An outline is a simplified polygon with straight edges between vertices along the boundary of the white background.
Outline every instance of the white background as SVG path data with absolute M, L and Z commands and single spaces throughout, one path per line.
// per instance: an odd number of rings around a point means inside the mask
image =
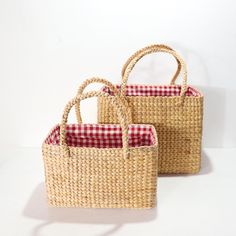
M 0 0 L 0 158 L 0 235 L 9 236 L 87 235 L 92 236 L 125 235 L 196 236 L 232 236 L 236 236 L 235 215 L 236 207 L 235 200 L 236 158 L 236 128 L 236 26 L 236 4 L 234 0 L 170 0 L 120 1 L 104 0 L 95 1 L 87 0 Z M 83 80 L 96 75 L 104 77 L 115 83 L 121 83 L 121 68 L 127 58 L 138 49 L 153 43 L 165 43 L 177 50 L 188 64 L 188 82 L 201 90 L 205 95 L 204 114 L 204 125 L 202 165 L 201 172 L 194 176 L 165 176 L 158 179 L 158 207 L 148 211 L 77 209 L 52 209 L 47 206 L 45 188 L 41 145 L 50 128 L 60 121 L 63 109 L 69 99 L 75 96 L 78 87 Z M 168 84 L 176 69 L 175 60 L 169 56 L 154 54 L 146 57 L 137 64 L 128 83 Z M 96 122 L 96 99 L 82 103 L 83 116 L 86 122 Z M 75 113 L 71 112 L 71 121 L 75 120 Z
M 149 44 L 158 43 L 166 43 L 178 51 L 186 61 L 188 66 L 189 84 L 197 86 L 205 95 L 204 137 L 203 142 L 204 147 L 236 147 L 236 111 L 235 107 L 236 97 L 235 61 L 236 55 L 236 5 L 233 0 L 205 0 L 191 1 L 187 0 L 145 1 L 108 1 L 102 0 L 98 1 L 24 0 L 0 0 L 0 103 L 1 107 L 0 142 L 2 146 L 33 146 L 40 147 L 43 140 L 53 125 L 59 122 L 66 102 L 74 96 L 81 81 L 95 75 L 103 76 L 115 83 L 120 83 L 121 79 L 120 72 L 125 60 L 135 51 Z M 175 61 L 169 56 L 156 54 L 145 58 L 137 65 L 128 83 L 168 83 L 175 70 Z M 87 112 L 83 112 L 86 121 L 96 121 L 95 101 L 85 101 L 82 106 L 87 108 Z M 177 81 L 181 84 L 181 78 Z

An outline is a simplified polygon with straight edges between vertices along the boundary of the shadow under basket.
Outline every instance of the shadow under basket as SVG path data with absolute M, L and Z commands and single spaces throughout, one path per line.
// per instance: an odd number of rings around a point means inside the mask
M 152 125 L 134 124 L 128 126 L 128 149 L 129 153 L 128 158 L 124 156 L 124 151 L 122 140 L 122 130 L 120 125 L 110 124 L 105 125 L 99 124 L 71 124 L 66 126 L 65 138 L 67 146 L 60 145 L 60 126 L 58 125 L 52 129 L 43 144 L 43 154 L 45 170 L 47 193 L 49 205 L 60 207 L 78 207 L 101 208 L 151 208 L 155 206 L 156 202 L 157 164 L 157 141 L 156 130 Z

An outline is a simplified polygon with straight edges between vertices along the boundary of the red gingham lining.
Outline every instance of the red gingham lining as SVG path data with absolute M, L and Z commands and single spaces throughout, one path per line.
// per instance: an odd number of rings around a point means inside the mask
M 122 131 L 120 125 L 106 124 L 107 125 L 101 124 L 69 124 L 66 128 L 66 138 L 68 146 L 79 147 L 84 147 L 107 148 L 122 148 Z M 152 126 L 148 125 L 134 124 L 136 125 L 129 125 L 128 136 L 129 134 L 129 146 L 131 147 L 150 146 L 156 144 L 156 141 Z M 49 134 L 45 141 L 46 144 L 59 145 L 60 131 L 60 127 L 58 124 Z
M 179 96 L 180 94 L 181 89 L 181 85 L 160 85 L 156 86 L 150 85 L 127 85 L 126 88 L 126 96 Z M 186 96 L 201 96 L 201 95 L 197 90 L 192 87 L 189 86 L 187 87 Z M 110 95 L 114 95 L 113 94 L 108 87 L 103 87 L 102 91 L 103 91 L 110 94 Z M 116 89 L 120 89 L 120 85 L 116 85 Z

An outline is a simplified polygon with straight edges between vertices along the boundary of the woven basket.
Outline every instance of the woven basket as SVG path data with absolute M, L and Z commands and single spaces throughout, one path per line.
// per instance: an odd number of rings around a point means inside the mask
M 173 50 L 167 46 L 163 45 L 151 45 L 140 50 L 130 57 L 123 68 L 122 75 L 123 77 L 121 86 L 117 85 L 116 88 L 120 90 L 120 96 L 126 99 L 131 109 L 133 123 L 138 123 L 153 124 L 158 134 L 159 145 L 158 150 L 158 173 L 163 174 L 191 174 L 199 172 L 200 168 L 201 156 L 202 124 L 203 114 L 203 95 L 196 89 L 187 85 L 187 71 L 186 66 L 182 58 Z M 171 81 L 170 85 L 127 85 L 127 81 L 130 73 L 137 62 L 144 56 L 156 52 L 167 53 L 173 55 L 178 63 L 178 69 Z M 105 97 L 98 99 L 98 119 L 99 123 L 117 123 L 117 116 Z M 175 81 L 179 74 L 182 69 L 183 81 L 182 85 L 176 85 Z M 102 90 L 111 95 L 114 93 L 106 87 Z
M 157 138 L 155 128 L 150 125 L 135 124 L 129 125 L 123 111 L 121 99 L 101 92 L 88 92 L 75 98 L 69 102 L 65 108 L 61 124 L 53 128 L 46 139 L 43 144 L 43 155 L 45 170 L 47 193 L 49 205 L 60 207 L 112 208 L 149 208 L 154 207 L 156 202 L 157 164 Z M 106 97 L 116 109 L 120 125 L 110 124 L 105 125 L 99 124 L 67 124 L 68 115 L 71 108 L 82 100 L 93 96 L 102 97 Z

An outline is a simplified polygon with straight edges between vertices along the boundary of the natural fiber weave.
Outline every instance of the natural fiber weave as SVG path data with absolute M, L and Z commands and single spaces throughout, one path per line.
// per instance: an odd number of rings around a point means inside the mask
M 105 85 L 112 93 L 112 95 L 117 95 L 119 94 L 119 90 L 113 84 L 107 80 L 103 78 L 98 77 L 94 77 L 84 81 L 80 86 L 77 92 L 77 96 L 83 94 L 84 90 L 91 84 L 95 83 L 99 83 Z M 129 125 L 130 124 L 132 123 L 131 110 L 129 107 L 128 103 L 125 98 L 121 97 L 120 96 L 122 108 L 124 113 L 125 113 L 128 120 Z M 78 103 L 75 105 L 75 109 L 78 123 L 82 123 L 82 120 L 80 112 L 80 103 Z
M 191 174 L 199 172 L 200 168 L 201 156 L 202 122 L 203 116 L 203 97 L 200 92 L 193 88 L 197 95 L 191 95 L 190 91 L 191 89 L 187 84 L 187 71 L 186 66 L 183 60 L 175 51 L 164 46 L 156 45 L 152 45 L 140 50 L 129 58 L 124 67 L 122 72 L 123 78 L 122 80 L 120 96 L 126 99 L 131 109 L 133 123 L 153 124 L 157 130 L 159 143 L 158 154 L 159 159 L 158 163 L 158 173 L 163 174 Z M 181 66 L 180 66 L 167 89 L 170 91 L 176 88 L 175 81 L 179 72 L 179 68 L 182 68 L 183 81 L 180 92 L 173 96 L 147 96 L 147 91 L 140 85 L 127 85 L 127 81 L 130 73 L 137 62 L 145 55 L 157 52 L 161 52 L 173 55 Z M 111 106 L 110 106 L 106 97 L 103 97 L 98 99 L 98 112 L 99 123 L 117 123 L 117 116 Z M 137 90 L 144 94 L 140 96 L 133 94 L 130 96 L 128 91 L 131 86 L 142 88 Z M 153 86 L 152 91 L 158 90 L 159 86 Z M 105 87 L 104 91 L 108 90 Z
M 159 45 L 150 45 L 139 50 L 129 57 L 128 59 L 124 65 L 122 69 L 122 77 L 123 77 L 126 70 L 128 66 L 134 58 L 135 59 L 138 55 L 139 57 L 139 54 L 147 50 L 153 49 L 154 51 L 156 47 L 169 50 L 175 51 L 172 48 L 166 45 L 162 44 L 157 44 Z M 177 59 L 179 58 L 175 58 L 178 65 L 177 70 L 172 79 L 170 83 L 170 84 L 174 84 L 176 79 L 177 79 L 181 71 L 181 64 L 179 60 Z
M 51 132 L 43 145 L 43 152 L 48 200 L 50 205 L 60 207 L 120 208 L 150 208 L 155 206 L 156 200 L 156 189 L 157 175 L 156 171 L 157 165 L 157 140 L 155 128 L 150 125 L 141 125 L 146 131 L 150 130 L 154 139 L 150 146 L 147 142 L 145 146 L 136 146 L 137 142 L 134 143 L 135 147 L 129 146 L 129 142 L 128 133 L 132 132 L 123 111 L 121 101 L 116 97 L 100 92 L 88 92 L 75 98 L 68 103 L 65 109 L 60 127 L 60 145 L 57 144 L 57 140 L 54 144 L 48 144 L 53 142 L 54 136 Z M 79 104 L 81 100 L 95 96 L 100 97 L 106 97 L 115 108 L 121 125 L 115 125 L 122 128 L 122 141 L 123 147 L 114 148 L 96 148 L 97 144 L 96 141 L 93 147 L 83 147 L 83 142 L 79 141 L 79 147 L 66 145 L 72 142 L 76 145 L 73 138 L 66 138 L 71 129 L 76 135 L 84 129 L 84 127 L 72 126 L 66 125 L 69 112 L 75 104 Z M 103 138 L 103 125 L 94 125 L 91 132 L 99 130 L 98 137 L 99 139 Z M 108 126 L 104 125 L 107 132 L 110 130 Z M 136 136 L 139 129 L 135 129 Z M 104 133 L 105 136 L 110 133 Z M 79 128 L 78 132 L 75 127 Z

